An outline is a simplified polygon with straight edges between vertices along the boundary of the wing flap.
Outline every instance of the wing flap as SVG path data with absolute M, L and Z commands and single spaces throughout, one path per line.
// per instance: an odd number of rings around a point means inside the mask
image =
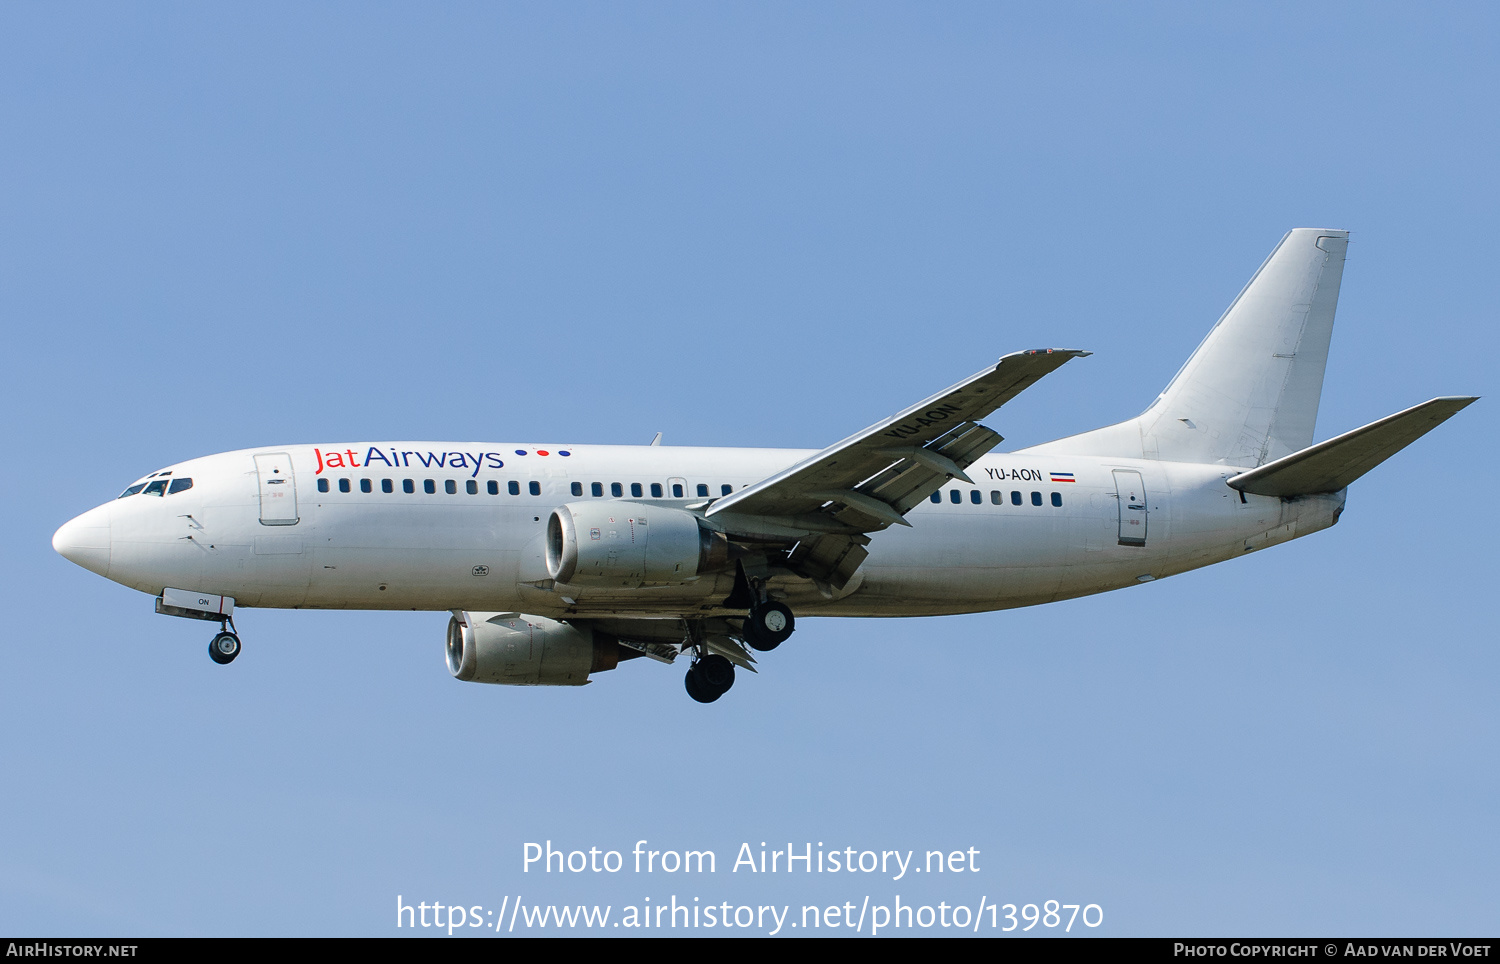
M 732 637 L 721 634 L 708 634 L 703 639 L 703 644 L 711 652 L 724 656 L 737 666 L 754 673 L 759 673 L 754 664 L 755 660 L 748 650 Z
M 822 535 L 805 540 L 798 544 L 787 560 L 793 570 L 806 576 L 827 582 L 834 590 L 842 591 L 868 555 L 869 536 L 861 535 Z
M 909 457 L 885 470 L 859 488 L 890 504 L 903 516 L 951 477 L 972 482 L 963 471 L 1002 441 L 1002 436 L 990 429 L 972 422 L 966 422 L 929 446 L 915 451 Z M 957 468 L 958 472 L 949 472 L 942 462 Z
M 1227 484 L 1238 490 L 1258 495 L 1287 497 L 1339 491 L 1473 402 L 1478 397 L 1456 396 L 1436 398 L 1230 478 Z

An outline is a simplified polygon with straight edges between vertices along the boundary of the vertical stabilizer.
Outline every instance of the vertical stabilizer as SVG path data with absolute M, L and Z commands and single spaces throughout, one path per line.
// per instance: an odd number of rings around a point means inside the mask
M 1299 228 L 1288 233 L 1168 386 L 1145 413 L 1130 421 L 1041 446 L 1036 450 L 1222 464 L 1252 468 L 1308 447 L 1312 442 L 1348 239 L 1347 230 Z

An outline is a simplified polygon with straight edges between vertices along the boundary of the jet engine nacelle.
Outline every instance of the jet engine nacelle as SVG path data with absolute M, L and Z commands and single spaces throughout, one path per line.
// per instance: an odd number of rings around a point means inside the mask
M 461 612 L 451 618 L 447 630 L 446 653 L 449 670 L 458 680 L 513 685 L 584 685 L 590 673 L 614 669 L 620 656 L 618 640 L 585 624 L 577 626 L 541 617 L 514 613 Z
M 589 587 L 634 588 L 644 585 L 674 585 L 692 581 L 701 575 L 727 568 L 731 562 L 729 544 L 723 535 L 706 527 L 698 517 L 685 510 L 623 501 L 573 502 L 555 509 L 549 518 L 545 552 L 548 575 L 558 583 Z

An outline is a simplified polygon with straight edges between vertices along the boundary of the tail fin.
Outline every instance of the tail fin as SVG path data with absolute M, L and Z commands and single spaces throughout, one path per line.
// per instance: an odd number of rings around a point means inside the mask
M 1251 468 L 1301 450 L 1312 443 L 1348 238 L 1347 230 L 1300 228 L 1289 231 L 1161 395 L 1137 419 L 1033 448 L 1039 451 L 1224 464 Z

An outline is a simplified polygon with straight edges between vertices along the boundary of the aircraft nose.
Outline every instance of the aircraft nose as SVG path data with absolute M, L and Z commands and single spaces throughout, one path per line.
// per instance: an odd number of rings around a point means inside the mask
M 53 548 L 66 559 L 97 574 L 107 576 L 110 562 L 111 544 L 109 504 L 91 510 L 69 521 L 57 530 L 52 541 Z

